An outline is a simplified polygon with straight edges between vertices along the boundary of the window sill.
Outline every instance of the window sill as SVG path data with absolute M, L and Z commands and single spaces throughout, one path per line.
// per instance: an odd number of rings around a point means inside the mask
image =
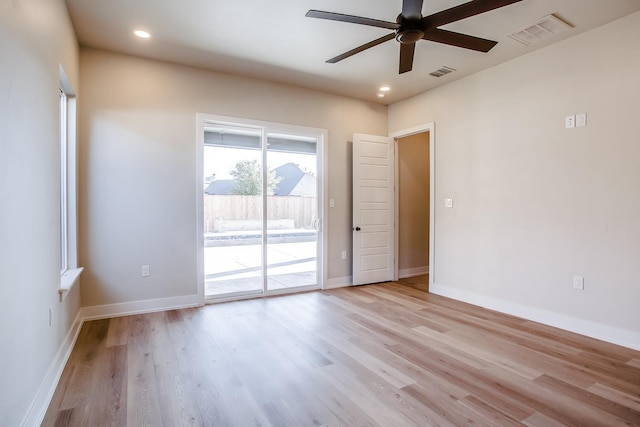
M 73 269 L 69 269 L 63 273 L 60 277 L 60 288 L 58 289 L 60 302 L 62 302 L 68 293 L 72 288 L 79 280 L 80 275 L 83 271 L 83 267 Z

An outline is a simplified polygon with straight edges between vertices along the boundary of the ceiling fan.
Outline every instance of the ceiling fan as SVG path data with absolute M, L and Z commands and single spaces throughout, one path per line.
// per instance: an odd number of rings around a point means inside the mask
M 482 52 L 489 52 L 498 42 L 437 28 L 450 23 L 480 14 L 518 2 L 523 0 L 473 0 L 425 17 L 421 15 L 423 0 L 403 0 L 402 11 L 395 22 L 391 22 L 344 14 L 315 10 L 310 10 L 306 13 L 307 17 L 346 22 L 394 30 L 394 32 L 355 48 L 326 61 L 328 63 L 335 63 L 370 48 L 395 38 L 400 44 L 399 75 L 412 70 L 416 42 L 422 39 Z

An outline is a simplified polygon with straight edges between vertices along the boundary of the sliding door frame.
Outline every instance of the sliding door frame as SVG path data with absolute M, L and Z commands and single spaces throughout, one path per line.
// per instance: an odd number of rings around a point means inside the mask
M 326 193 L 328 178 L 326 156 L 326 147 L 328 140 L 328 131 L 325 129 L 263 121 L 225 116 L 202 113 L 196 113 L 196 120 L 196 219 L 197 291 L 202 303 L 220 302 L 303 291 L 309 289 L 324 289 L 327 275 L 327 231 L 328 205 L 326 201 Z M 317 138 L 316 160 L 318 164 L 317 212 L 318 216 L 317 227 L 318 234 L 317 243 L 320 247 L 316 249 L 317 259 L 317 286 L 309 287 L 299 287 L 287 289 L 269 290 L 264 286 L 264 293 L 241 296 L 223 297 L 212 299 L 205 299 L 204 254 L 204 159 L 205 127 L 207 123 L 214 123 L 224 125 L 253 127 L 261 130 L 265 142 L 267 133 L 284 133 Z M 263 245 L 266 244 L 266 232 L 265 225 L 266 219 L 266 202 L 263 206 Z M 266 273 L 265 254 L 263 250 L 263 280 Z M 266 160 L 267 150 L 265 146 L 262 152 L 263 161 Z M 266 166 L 263 170 L 263 195 L 264 193 Z

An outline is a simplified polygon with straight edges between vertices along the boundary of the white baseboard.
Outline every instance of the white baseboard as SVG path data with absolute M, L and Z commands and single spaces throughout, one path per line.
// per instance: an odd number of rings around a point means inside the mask
M 99 306 L 84 307 L 80 309 L 71 327 L 59 349 L 55 359 L 50 366 L 32 403 L 21 425 L 25 427 L 41 425 L 68 359 L 74 346 L 82 325 L 84 321 L 135 314 L 199 306 L 203 305 L 199 295 L 190 295 L 178 297 L 114 304 Z
M 352 276 L 345 276 L 347 277 L 343 277 L 328 279 L 323 289 L 328 290 L 326 289 L 331 289 L 344 287 L 351 286 L 353 283 Z
M 138 301 L 87 307 L 81 308 L 80 313 L 82 321 L 146 313 L 201 306 L 203 305 L 202 297 L 198 295 L 186 295 L 184 296 Z
M 402 269 L 398 271 L 398 276 L 400 279 L 429 274 L 429 266 L 424 266 L 420 267 L 407 269 Z
M 82 321 L 79 311 L 72 326 L 65 337 L 39 388 L 37 393 L 26 415 L 20 426 L 39 426 L 42 422 L 64 369 L 75 343 L 81 327 Z
M 429 287 L 429 292 L 438 295 L 479 306 L 558 328 L 629 348 L 640 350 L 640 333 L 621 329 L 598 323 L 536 308 L 455 289 L 450 287 L 434 283 Z

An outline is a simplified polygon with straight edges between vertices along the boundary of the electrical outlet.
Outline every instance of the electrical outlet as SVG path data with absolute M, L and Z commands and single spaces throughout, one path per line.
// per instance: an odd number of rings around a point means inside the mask
M 345 260 L 347 259 L 347 251 L 345 251 L 343 250 L 341 254 L 342 259 Z
M 149 277 L 150 275 L 150 266 L 148 265 L 142 265 L 141 272 L 142 277 Z
M 452 198 L 446 198 L 444 202 L 445 207 L 448 208 L 452 208 L 453 206 L 453 202 Z
M 580 290 L 584 290 L 584 277 L 580 276 L 574 276 L 573 279 L 573 288 L 576 289 Z

